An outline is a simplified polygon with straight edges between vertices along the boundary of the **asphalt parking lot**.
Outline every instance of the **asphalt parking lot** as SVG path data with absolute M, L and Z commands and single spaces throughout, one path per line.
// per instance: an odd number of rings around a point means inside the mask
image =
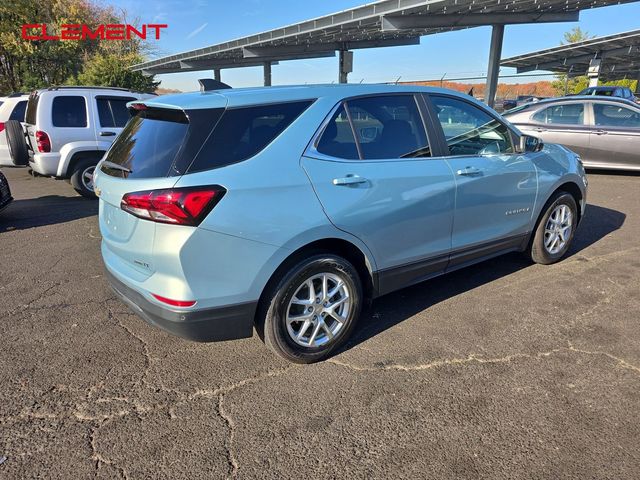
M 291 366 L 271 354 L 257 338 L 217 344 L 198 344 L 175 338 L 145 324 L 116 299 L 105 282 L 100 255 L 96 203 L 76 196 L 66 182 L 30 177 L 25 170 L 4 170 L 17 201 L 0 216 L 0 453 L 0 478 L 326 478 L 490 478 L 503 479 L 597 478 L 638 479 L 640 469 L 640 176 L 591 172 L 588 212 L 567 259 L 553 266 L 532 265 L 515 253 L 380 298 L 363 318 L 353 341 L 333 359 L 311 366 Z

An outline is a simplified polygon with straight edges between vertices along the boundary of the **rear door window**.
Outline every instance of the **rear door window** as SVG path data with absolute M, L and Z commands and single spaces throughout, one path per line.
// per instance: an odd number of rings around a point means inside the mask
M 52 118 L 53 126 L 65 128 L 78 128 L 87 127 L 87 110 L 85 98 L 81 96 L 58 96 L 53 99 L 52 108 Z
M 558 105 L 550 106 L 534 114 L 532 118 L 535 121 L 547 124 L 572 125 L 584 125 L 584 104 L 580 103 L 572 103 L 570 104 Z
M 431 155 L 425 130 L 414 95 L 381 95 L 372 97 L 358 98 L 348 101 L 347 106 L 360 147 L 363 160 L 426 157 Z
M 17 103 L 14 107 L 10 115 L 9 120 L 16 120 L 24 123 L 27 104 L 27 100 L 25 100 Z
M 607 104 L 593 104 L 594 111 L 595 123 L 596 126 L 614 127 L 626 128 L 624 127 L 635 128 L 640 128 L 640 113 L 631 109 L 622 106 Z
M 101 127 L 112 128 L 123 128 L 127 122 L 131 117 L 126 106 L 127 103 L 136 100 L 134 97 L 119 97 L 99 96 L 95 98 Z
M 212 169 L 242 161 L 254 156 L 264 149 L 294 121 L 303 112 L 311 105 L 312 101 L 303 101 L 227 109 L 223 114 L 209 137 L 189 168 L 187 172 L 194 172 Z

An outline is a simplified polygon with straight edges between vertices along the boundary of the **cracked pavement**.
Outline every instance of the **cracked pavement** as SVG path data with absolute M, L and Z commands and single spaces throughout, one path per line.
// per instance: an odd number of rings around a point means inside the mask
M 361 320 L 352 343 L 327 362 L 310 366 L 292 366 L 272 355 L 257 338 L 216 344 L 197 344 L 171 336 L 144 323 L 115 298 L 104 281 L 95 203 L 76 196 L 66 182 L 30 177 L 24 169 L 4 169 L 17 201 L 0 215 L 0 372 L 0 455 L 8 458 L 0 467 L 0 478 L 431 478 L 484 478 L 499 479 L 598 478 L 637 479 L 640 473 L 640 176 L 590 172 L 589 209 L 568 258 L 553 266 L 532 265 L 515 253 L 379 298 Z

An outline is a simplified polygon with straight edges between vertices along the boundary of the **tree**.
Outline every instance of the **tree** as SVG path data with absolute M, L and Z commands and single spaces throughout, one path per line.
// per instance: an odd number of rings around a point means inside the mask
M 126 41 L 104 41 L 100 40 L 62 41 L 28 40 L 22 38 L 21 29 L 22 24 L 47 24 L 47 34 L 59 34 L 61 24 L 85 24 L 92 28 L 102 24 L 127 23 L 125 11 L 117 11 L 113 8 L 102 6 L 98 0 L 0 0 L 0 95 L 22 90 L 26 91 L 47 86 L 82 82 L 85 78 L 95 84 L 91 72 L 104 67 L 104 62 L 100 60 L 100 56 L 107 56 L 107 64 L 118 73 L 110 76 L 109 83 L 113 86 L 129 87 L 135 85 L 150 88 L 155 84 L 152 79 L 142 80 L 139 75 L 128 75 L 123 71 L 125 67 L 142 60 L 145 54 L 149 53 L 149 44 L 137 39 Z M 84 76 L 85 69 L 90 69 Z
M 558 74 L 553 84 L 557 94 L 561 96 L 568 94 L 576 94 L 578 93 L 588 86 L 588 78 L 585 76 L 570 77 L 568 78 L 566 74 Z M 573 29 L 564 33 L 563 40 L 559 43 L 562 45 L 579 42 L 590 39 L 595 37 L 578 27 L 574 27 Z
M 139 54 L 131 53 L 124 55 L 119 55 L 111 53 L 104 54 L 100 52 L 85 62 L 83 70 L 77 77 L 77 84 L 83 85 L 106 86 L 127 88 L 135 91 L 151 93 L 155 91 L 160 82 L 155 82 L 153 78 L 144 75 L 140 72 L 131 71 L 128 67 L 131 65 L 142 62 L 142 58 Z

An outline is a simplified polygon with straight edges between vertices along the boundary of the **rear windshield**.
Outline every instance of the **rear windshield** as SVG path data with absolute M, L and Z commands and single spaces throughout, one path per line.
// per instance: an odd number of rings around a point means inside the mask
M 38 92 L 33 92 L 29 97 L 25 118 L 25 122 L 32 125 L 36 125 L 36 117 L 37 109 L 39 98 Z
M 149 109 L 138 112 L 126 125 L 109 151 L 105 159 L 107 163 L 102 166 L 102 170 L 109 175 L 133 178 L 150 178 L 167 176 L 178 152 L 183 143 L 189 128 L 189 124 L 184 112 L 160 109 Z M 115 167 L 117 164 L 123 168 Z

